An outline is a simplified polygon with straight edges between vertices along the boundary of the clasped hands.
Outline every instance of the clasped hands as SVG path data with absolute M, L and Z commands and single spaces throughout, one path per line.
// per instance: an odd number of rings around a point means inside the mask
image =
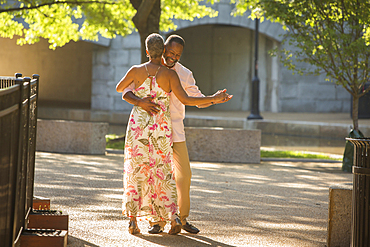
M 211 96 L 216 97 L 221 99 L 212 103 L 214 104 L 224 103 L 230 100 L 233 96 L 234 95 L 228 95 L 230 94 L 226 93 L 227 89 L 222 89 L 224 90 L 219 90 L 214 94 Z

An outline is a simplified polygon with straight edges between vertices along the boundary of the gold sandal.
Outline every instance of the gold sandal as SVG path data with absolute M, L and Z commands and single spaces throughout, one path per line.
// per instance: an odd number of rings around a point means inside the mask
M 171 235 L 176 235 L 180 232 L 182 228 L 182 224 L 179 218 L 177 218 L 171 221 L 171 228 L 169 232 L 167 233 Z
M 132 234 L 136 234 L 140 233 L 140 229 L 138 228 L 137 223 L 136 221 L 130 220 L 129 225 L 129 233 Z

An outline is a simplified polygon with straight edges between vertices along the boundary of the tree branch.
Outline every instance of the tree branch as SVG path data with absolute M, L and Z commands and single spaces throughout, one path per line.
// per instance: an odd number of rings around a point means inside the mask
M 112 1 L 104 1 L 94 0 L 90 1 L 86 0 L 88 1 L 62 1 L 46 3 L 40 4 L 36 6 L 22 7 L 21 9 L 20 7 L 14 8 L 4 9 L 0 9 L 0 13 L 9 12 L 13 12 L 25 10 L 37 9 L 44 6 L 49 6 L 57 4 L 57 5 L 62 4 L 71 4 L 78 5 L 94 3 L 105 4 L 115 4 L 118 2 Z

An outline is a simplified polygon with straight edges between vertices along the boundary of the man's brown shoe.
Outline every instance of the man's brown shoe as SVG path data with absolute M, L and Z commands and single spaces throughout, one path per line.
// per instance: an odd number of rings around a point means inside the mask
M 190 224 L 189 224 L 187 221 L 185 225 L 182 225 L 182 229 L 183 229 L 188 232 L 191 233 L 195 234 L 199 233 L 200 230 L 194 226 Z

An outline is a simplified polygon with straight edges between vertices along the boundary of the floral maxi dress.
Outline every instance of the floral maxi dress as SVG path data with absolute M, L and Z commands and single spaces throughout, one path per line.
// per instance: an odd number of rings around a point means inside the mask
M 168 220 L 177 212 L 177 194 L 173 171 L 172 128 L 169 108 L 170 94 L 161 89 L 156 82 L 156 75 L 150 77 L 148 73 L 148 77 L 141 86 L 133 91 L 135 95 L 141 98 L 151 95 L 154 102 L 160 105 L 160 112 L 152 116 L 138 106 L 134 106 L 130 115 L 126 133 L 124 165 L 124 186 L 123 213 L 129 216 L 146 216 L 150 221 L 154 222 Z

